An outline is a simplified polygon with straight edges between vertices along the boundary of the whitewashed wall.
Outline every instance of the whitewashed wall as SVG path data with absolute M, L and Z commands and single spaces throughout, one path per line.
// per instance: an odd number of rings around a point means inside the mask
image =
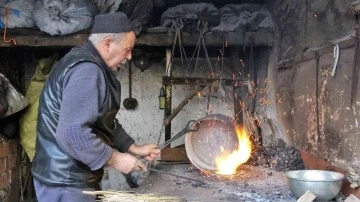
M 165 61 L 154 64 L 148 69 L 142 72 L 133 64 L 132 91 L 132 96 L 138 100 L 139 106 L 134 110 L 126 110 L 122 105 L 117 117 L 119 121 L 127 132 L 131 136 L 140 144 L 151 143 L 157 143 L 161 128 L 161 125 L 164 118 L 164 110 L 160 110 L 158 104 L 158 98 L 161 86 L 162 76 L 165 76 Z M 192 119 L 199 119 L 206 116 L 208 88 L 206 88 L 191 100 L 172 121 L 172 136 L 183 129 L 188 121 Z M 209 114 L 215 113 L 219 113 L 234 117 L 233 100 L 228 94 L 232 94 L 232 87 L 226 87 L 227 96 L 223 98 L 219 91 L 219 87 L 215 87 L 214 92 L 210 100 L 210 107 Z M 172 95 L 172 106 L 173 110 L 191 91 L 192 86 L 183 85 L 174 85 Z M 118 77 L 122 85 L 122 101 L 129 96 L 128 89 L 129 82 L 128 77 L 128 68 L 119 70 Z M 175 60 L 173 67 L 173 76 L 183 76 L 183 71 L 180 60 Z M 197 73 L 191 76 L 196 76 L 207 77 L 210 72 L 210 68 L 206 67 L 198 67 Z M 184 143 L 184 137 L 174 142 L 172 146 L 176 146 Z M 212 60 L 214 70 L 220 71 L 217 60 Z M 165 141 L 163 129 L 161 142 Z M 195 71 L 193 68 L 189 68 L 189 72 Z M 222 71 L 221 76 L 225 76 Z M 200 61 L 200 65 L 204 64 Z
M 162 78 L 165 74 L 165 60 L 161 62 L 154 64 L 148 69 L 142 72 L 133 64 L 132 69 L 133 73 L 132 78 L 132 97 L 138 99 L 138 107 L 134 110 L 126 110 L 122 105 L 117 116 L 119 121 L 130 136 L 134 138 L 137 144 L 153 143 L 157 144 L 158 139 L 164 117 L 164 110 L 160 110 L 158 104 L 158 98 L 162 84 Z M 183 129 L 188 121 L 192 119 L 200 119 L 206 115 L 207 105 L 207 99 L 208 90 L 206 87 L 199 95 L 194 97 L 179 113 L 172 121 L 172 126 L 171 130 L 172 136 Z M 226 87 L 225 89 L 227 96 L 222 97 L 217 86 L 210 100 L 210 107 L 209 114 L 215 113 L 219 113 L 227 115 L 233 118 L 234 114 L 233 99 L 227 95 L 232 94 L 232 87 Z M 123 175 L 117 171 L 111 168 L 107 168 L 101 184 L 104 190 L 125 190 L 129 188 Z M 172 108 L 174 109 L 189 93 L 192 87 L 184 85 L 173 86 L 172 99 Z M 129 88 L 128 69 L 123 67 L 118 74 L 118 78 L 122 85 L 122 101 L 129 97 Z M 183 76 L 183 69 L 179 60 L 175 60 L 173 66 L 173 76 Z M 191 76 L 207 77 L 210 72 L 210 68 L 200 67 L 197 70 L 197 74 Z M 212 60 L 214 70 L 220 72 L 218 76 L 225 76 L 227 69 L 220 69 L 218 60 Z M 184 143 L 184 137 L 175 141 L 172 145 L 173 147 Z M 159 143 L 165 142 L 164 129 Z M 195 71 L 192 67 L 189 72 Z

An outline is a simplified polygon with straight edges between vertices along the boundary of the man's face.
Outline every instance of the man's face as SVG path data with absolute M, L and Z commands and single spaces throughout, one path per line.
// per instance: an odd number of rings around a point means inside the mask
M 125 33 L 125 34 L 122 41 L 113 41 L 109 44 L 108 51 L 105 61 L 110 68 L 115 71 L 116 70 L 124 64 L 125 64 L 127 60 L 131 60 L 132 56 L 132 53 L 131 53 L 135 43 L 136 36 L 134 32 Z

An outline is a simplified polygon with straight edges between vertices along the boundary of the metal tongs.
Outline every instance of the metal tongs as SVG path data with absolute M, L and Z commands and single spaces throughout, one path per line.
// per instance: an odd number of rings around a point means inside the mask
M 199 122 L 198 121 L 192 120 L 190 120 L 187 124 L 185 128 L 179 132 L 174 136 L 173 137 L 162 144 L 161 143 L 158 147 L 158 149 L 162 150 L 163 149 L 177 139 L 181 137 L 187 133 L 190 132 L 195 132 L 199 130 L 199 124 L 195 122 Z M 197 124 L 195 125 L 194 129 L 189 128 L 191 123 L 193 122 Z
M 190 132 L 195 132 L 199 130 L 199 121 L 191 120 L 187 123 L 187 124 L 185 128 L 179 132 L 174 136 L 170 139 L 163 143 L 158 146 L 158 149 L 162 150 L 163 149 L 170 144 L 175 140 L 181 137 L 187 133 Z M 197 183 L 205 184 L 204 182 L 193 179 L 186 177 L 174 174 L 159 170 L 155 169 L 149 167 L 148 170 L 156 172 L 163 174 L 169 175 L 185 179 L 192 181 L 199 182 Z M 190 128 L 190 124 L 193 122 L 196 123 L 196 124 L 193 129 Z
M 185 128 L 179 132 L 174 136 L 170 139 L 163 143 L 159 145 L 158 146 L 157 148 L 161 150 L 163 149 L 177 139 L 181 137 L 187 133 L 190 132 L 195 132 L 199 130 L 199 124 L 197 124 L 201 121 L 190 120 L 187 124 Z M 194 128 L 195 129 L 190 129 L 190 124 L 193 122 L 197 122 Z M 143 156 L 137 159 L 140 159 L 138 160 L 146 158 Z
M 199 124 L 197 124 L 201 121 L 190 120 L 187 124 L 186 127 L 170 139 L 162 144 L 158 145 L 158 147 L 157 148 L 161 150 L 163 149 L 175 140 L 181 137 L 187 133 L 190 132 L 194 132 L 199 130 Z M 193 181 L 203 184 L 205 184 L 204 182 L 193 179 L 178 175 L 163 171 L 155 169 L 150 167 L 150 164 L 148 164 L 148 170 L 150 171 L 157 172 L 163 174 L 169 175 Z M 128 175 L 125 175 L 126 177 L 127 182 L 132 185 L 134 185 Z M 190 124 L 194 122 L 196 124 L 193 129 L 190 128 Z M 144 159 L 144 156 L 143 156 L 138 159 Z M 135 185 L 134 187 L 136 187 Z

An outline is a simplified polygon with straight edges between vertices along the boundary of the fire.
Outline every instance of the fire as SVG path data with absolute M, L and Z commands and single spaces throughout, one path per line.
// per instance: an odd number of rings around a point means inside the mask
M 235 174 L 238 167 L 239 166 L 244 163 L 250 158 L 251 154 L 252 145 L 248 135 L 247 134 L 245 127 L 236 127 L 236 129 L 235 130 L 239 140 L 239 148 L 232 153 L 225 151 L 218 156 L 216 158 L 217 173 L 219 174 L 226 175 Z M 222 150 L 223 151 L 223 147 Z

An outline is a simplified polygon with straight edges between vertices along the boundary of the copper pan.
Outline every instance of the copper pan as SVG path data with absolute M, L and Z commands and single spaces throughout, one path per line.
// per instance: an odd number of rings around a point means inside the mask
M 225 151 L 232 152 L 238 148 L 238 139 L 235 130 L 235 124 L 234 120 L 230 117 L 220 114 L 213 114 L 205 117 L 194 122 L 189 128 L 194 128 L 196 124 L 200 124 L 198 131 L 186 133 L 185 138 L 185 148 L 189 159 L 193 165 L 200 169 L 205 170 L 212 171 L 216 171 L 216 165 L 215 160 L 218 155 Z

